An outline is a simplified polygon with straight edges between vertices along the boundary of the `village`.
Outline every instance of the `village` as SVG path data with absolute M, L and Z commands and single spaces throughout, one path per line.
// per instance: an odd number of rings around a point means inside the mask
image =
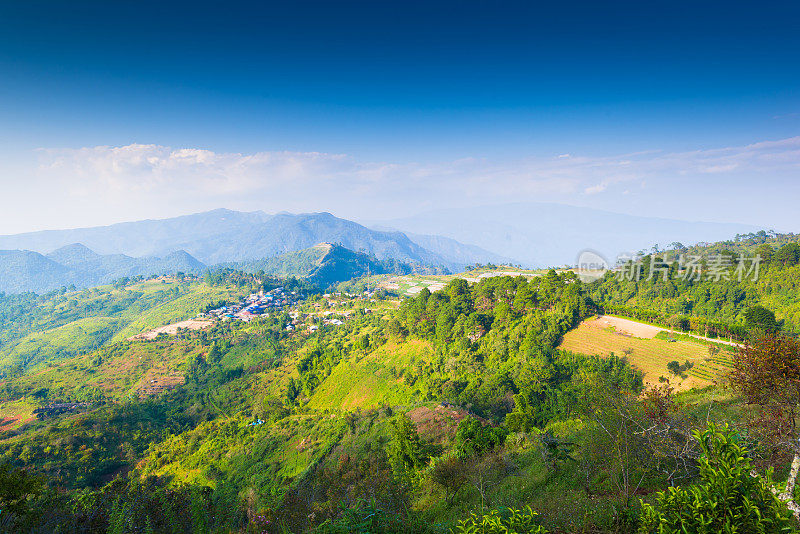
M 304 300 L 304 296 L 295 291 L 286 291 L 281 287 L 266 292 L 254 293 L 246 297 L 241 303 L 222 306 L 199 314 L 198 319 L 213 319 L 226 320 L 237 319 L 247 322 L 272 310 L 296 306 Z
M 374 300 L 375 290 L 367 290 L 360 294 L 342 293 L 336 292 L 313 296 L 309 299 L 296 291 L 287 291 L 283 288 L 276 288 L 270 291 L 250 294 L 239 303 L 220 306 L 199 314 L 195 320 L 210 324 L 210 321 L 219 320 L 223 321 L 238 320 L 246 322 L 278 310 L 289 310 L 290 321 L 284 326 L 286 331 L 305 330 L 313 333 L 323 326 L 341 326 L 347 318 L 355 311 L 351 308 L 355 299 Z M 369 312 L 368 307 L 364 312 Z

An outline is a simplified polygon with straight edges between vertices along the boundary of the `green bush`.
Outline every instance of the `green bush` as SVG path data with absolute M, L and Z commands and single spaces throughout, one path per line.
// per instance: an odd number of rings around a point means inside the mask
M 718 428 L 712 424 L 706 431 L 694 433 L 702 447 L 704 454 L 699 460 L 701 483 L 695 486 L 669 488 L 666 492 L 658 492 L 655 506 L 643 502 L 640 528 L 640 532 L 650 534 L 695 533 L 699 534 L 726 533 L 766 533 L 795 532 L 794 519 L 784 503 L 775 497 L 770 489 L 771 481 L 751 475 L 751 462 L 744 447 L 738 444 L 734 432 L 725 425 Z
M 525 510 L 518 510 L 506 508 L 492 510 L 487 514 L 480 516 L 472 514 L 470 518 L 461 522 L 452 530 L 452 534 L 546 534 L 547 532 L 542 526 L 536 524 L 537 513 L 532 511 L 529 507 Z
M 506 429 L 502 427 L 493 427 L 478 420 L 471 417 L 467 417 L 460 422 L 455 435 L 453 447 L 459 457 L 465 458 L 472 456 L 480 455 L 493 449 L 498 446 L 503 444 L 508 433 Z

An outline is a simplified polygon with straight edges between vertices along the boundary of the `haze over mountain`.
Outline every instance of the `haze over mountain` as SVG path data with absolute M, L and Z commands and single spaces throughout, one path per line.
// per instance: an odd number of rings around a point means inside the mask
M 657 244 L 663 247 L 676 241 L 686 244 L 729 239 L 740 233 L 748 233 L 762 229 L 754 226 L 731 223 L 694 222 L 658 217 L 641 217 L 581 207 L 550 203 L 529 202 L 464 208 L 434 210 L 408 217 L 375 223 L 407 232 L 420 232 L 436 234 L 481 247 L 529 266 L 554 266 L 574 263 L 579 252 L 587 248 L 599 251 L 612 261 L 620 253 L 636 251 Z
M 337 243 L 353 252 L 365 252 L 379 260 L 456 270 L 471 263 L 503 260 L 500 256 L 470 245 L 464 245 L 451 239 L 435 236 L 416 236 L 414 241 L 401 232 L 374 230 L 327 213 L 269 215 L 262 212 L 246 213 L 221 209 L 207 212 L 161 220 L 149 220 L 89 228 L 45 231 L 0 237 L 0 249 L 7 249 L 0 258 L 4 272 L 0 280 L 0 291 L 44 291 L 71 284 L 82 287 L 108 282 L 123 276 L 158 274 L 177 271 L 198 272 L 218 264 L 259 261 L 306 249 L 322 242 Z
M 68 244 L 79 242 L 100 254 L 125 254 L 134 256 L 161 255 L 183 249 L 209 266 L 218 263 L 266 258 L 311 247 L 321 242 L 337 242 L 354 251 L 363 250 L 381 259 L 393 259 L 429 265 L 453 266 L 453 248 L 460 250 L 456 255 L 467 263 L 491 257 L 490 253 L 471 247 L 460 247 L 451 241 L 447 242 L 446 253 L 442 256 L 415 243 L 402 233 L 371 230 L 361 225 L 326 213 L 269 215 L 259 211 L 247 213 L 223 209 L 160 220 L 148 220 L 81 229 L 41 231 L 0 237 L 0 249 L 23 249 L 46 253 Z
M 78 242 L 60 248 L 45 256 L 38 252 L 27 250 L 0 250 L 0 292 L 16 293 L 30 291 L 39 293 L 66 286 L 87 287 L 107 283 L 123 277 L 181 272 L 190 273 L 199 273 L 206 269 L 205 265 L 181 249 L 161 257 L 151 256 L 136 258 L 121 254 L 100 255 Z
M 160 220 L 145 220 L 100 227 L 44 231 L 0 237 L 0 266 L 4 269 L 0 279 L 0 291 L 44 291 L 71 284 L 82 287 L 105 283 L 124 276 L 158 274 L 169 272 L 200 272 L 209 266 L 263 261 L 326 243 L 336 243 L 353 252 L 363 252 L 381 261 L 457 270 L 474 263 L 521 263 L 527 266 L 553 266 L 573 263 L 580 250 L 593 248 L 612 260 L 619 253 L 678 241 L 686 244 L 727 239 L 759 228 L 740 224 L 693 222 L 654 217 L 639 217 L 551 203 L 519 203 L 503 205 L 430 211 L 415 216 L 383 222 L 371 228 L 325 213 L 267 215 L 263 212 L 241 212 L 223 209 Z

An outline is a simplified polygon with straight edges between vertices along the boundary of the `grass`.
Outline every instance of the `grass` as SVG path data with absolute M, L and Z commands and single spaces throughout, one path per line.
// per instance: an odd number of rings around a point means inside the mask
M 33 358 L 41 354 L 53 354 L 72 355 L 100 347 L 108 340 L 119 325 L 119 319 L 108 317 L 91 317 L 77 320 L 65 325 L 41 332 L 37 332 L 24 337 L 15 343 L 0 350 L 0 365 L 7 365 L 17 361 Z
M 605 329 L 583 323 L 578 328 L 567 333 L 563 339 L 559 349 L 587 355 L 607 356 L 613 353 L 619 356 L 626 356 L 633 366 L 645 373 L 645 383 L 658 384 L 661 376 L 669 378 L 677 390 L 684 390 L 708 385 L 719 378 L 730 367 L 730 353 L 722 351 L 713 358 L 709 355 L 708 345 L 700 342 L 681 339 L 672 342 L 662 339 L 644 339 L 623 335 L 610 328 Z M 688 373 L 687 379 L 676 377 L 667 370 L 667 364 L 671 361 L 677 361 L 682 364 L 687 360 L 695 365 Z
M 0 330 L 0 368 L 22 363 L 26 368 L 39 363 L 73 356 L 96 349 L 109 343 L 115 343 L 157 327 L 194 317 L 203 305 L 220 300 L 236 300 L 243 295 L 245 290 L 232 287 L 209 286 L 201 282 L 184 282 L 151 280 L 129 286 L 124 291 L 105 286 L 55 296 L 40 303 L 19 318 L 4 324 Z
M 14 379 L 16 388 L 25 395 L 35 395 L 37 391 L 47 390 L 49 397 L 65 400 L 90 400 L 99 396 L 119 400 L 138 395 L 140 388 L 150 381 L 183 374 L 187 360 L 204 351 L 201 347 L 167 341 L 128 343 L 38 366 L 22 376 Z
M 365 355 L 354 354 L 349 358 L 340 362 L 322 384 L 318 386 L 308 405 L 311 409 L 339 409 L 348 410 L 372 408 L 384 404 L 395 406 L 409 404 L 419 392 L 404 382 L 401 371 L 413 367 L 413 362 L 423 361 L 433 353 L 429 343 L 421 340 L 409 340 L 399 344 L 388 343 Z
M 122 341 L 132 336 L 146 332 L 155 328 L 190 318 L 198 313 L 202 306 L 213 301 L 238 299 L 242 294 L 240 290 L 230 288 L 197 284 L 190 287 L 188 292 L 152 308 L 133 320 L 124 328 L 115 334 L 111 341 L 115 342 Z
M 16 429 L 25 423 L 36 418 L 32 412 L 36 407 L 36 405 L 24 399 L 5 402 L 0 403 L 0 432 L 10 430 Z
M 233 476 L 239 484 L 259 488 L 261 495 L 267 495 L 285 480 L 297 477 L 328 452 L 327 445 L 340 439 L 342 423 L 339 418 L 321 415 L 291 415 L 272 424 L 249 426 L 249 421 L 241 418 L 206 422 L 191 430 L 178 435 L 171 436 L 157 445 L 152 446 L 147 456 L 139 465 L 142 473 L 169 477 L 172 483 L 192 482 L 204 484 L 214 487 L 220 477 Z

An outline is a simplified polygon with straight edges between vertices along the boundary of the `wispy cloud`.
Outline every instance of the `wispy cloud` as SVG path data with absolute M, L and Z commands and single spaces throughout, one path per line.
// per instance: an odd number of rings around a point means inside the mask
M 53 202 L 68 199 L 85 210 L 98 210 L 128 218 L 159 216 L 223 206 L 245 209 L 304 211 L 323 210 L 372 218 L 389 217 L 436 207 L 512 201 L 557 199 L 561 201 L 615 197 L 627 198 L 645 182 L 652 184 L 679 179 L 693 181 L 731 179 L 744 176 L 757 177 L 785 176 L 800 172 L 800 137 L 740 146 L 677 152 L 652 151 L 596 157 L 567 154 L 503 161 L 473 158 L 433 163 L 363 161 L 349 155 L 312 152 L 260 152 L 248 154 L 142 144 L 64 149 L 39 149 L 37 167 L 31 171 L 40 199 L 50 194 Z

